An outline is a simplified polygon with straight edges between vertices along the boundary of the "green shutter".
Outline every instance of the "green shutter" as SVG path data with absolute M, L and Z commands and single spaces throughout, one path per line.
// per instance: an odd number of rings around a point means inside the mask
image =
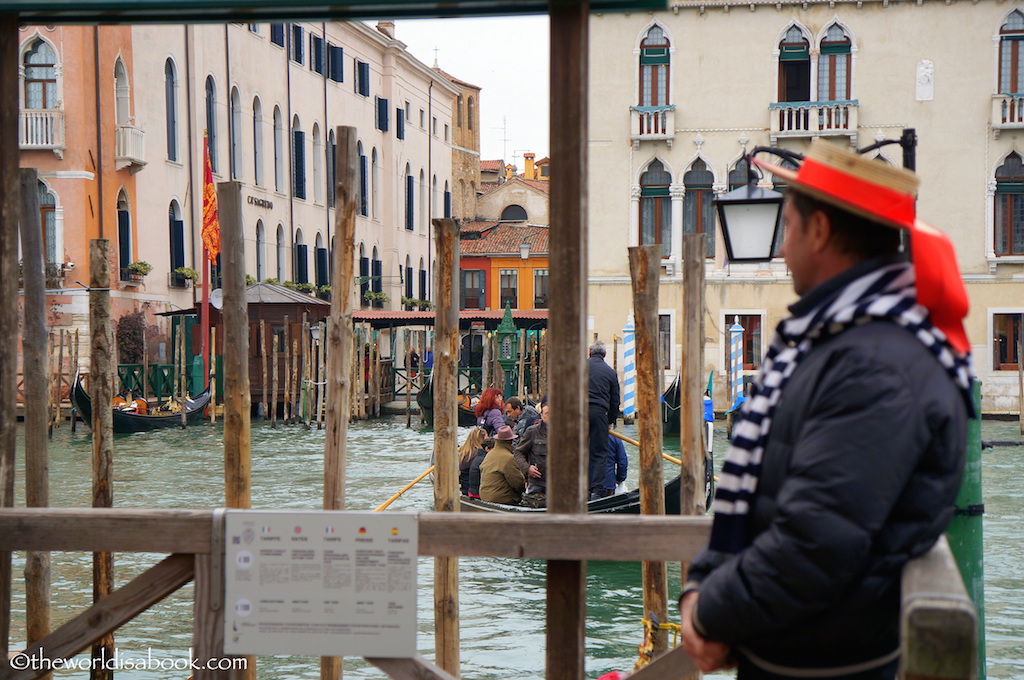
M 847 54 L 851 53 L 851 48 L 849 44 L 834 44 L 830 45 L 821 45 L 821 54 L 825 55 L 842 54 Z
M 809 49 L 806 45 L 794 46 L 783 45 L 781 48 L 780 57 L 780 61 L 794 61 L 809 60 Z
M 655 186 L 653 187 L 642 187 L 642 197 L 669 197 L 669 187 L 665 186 Z
M 640 64 L 647 65 L 670 64 L 670 59 L 669 50 L 666 48 L 643 48 L 641 52 L 641 59 Z

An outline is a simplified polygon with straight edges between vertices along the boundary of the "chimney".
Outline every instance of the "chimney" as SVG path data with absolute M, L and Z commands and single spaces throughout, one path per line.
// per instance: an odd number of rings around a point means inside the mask
M 535 167 L 534 163 L 535 153 L 527 152 L 524 155 L 525 168 L 524 171 L 524 179 L 532 180 L 536 180 L 535 171 Z
M 394 21 L 378 21 L 376 26 L 378 31 L 392 39 L 395 37 L 395 25 Z
M 514 176 L 515 166 L 511 164 L 505 165 L 505 178 L 506 180 L 510 179 Z

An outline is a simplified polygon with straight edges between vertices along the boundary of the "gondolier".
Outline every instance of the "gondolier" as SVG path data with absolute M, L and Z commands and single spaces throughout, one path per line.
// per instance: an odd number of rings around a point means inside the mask
M 917 176 L 816 139 L 798 171 L 754 161 L 788 183 L 789 190 L 784 209 L 786 232 L 782 252 L 800 298 L 781 322 L 737 424 L 716 493 L 710 546 L 693 561 L 680 603 L 683 644 L 704 673 L 738 662 L 739 680 L 820 677 L 886 680 L 895 676 L 898 659 L 898 614 L 902 566 L 929 548 L 950 522 L 964 460 L 966 417 L 971 410 L 969 345 L 962 324 L 968 302 L 948 238 L 914 218 Z M 913 264 L 900 252 L 900 229 L 909 234 Z

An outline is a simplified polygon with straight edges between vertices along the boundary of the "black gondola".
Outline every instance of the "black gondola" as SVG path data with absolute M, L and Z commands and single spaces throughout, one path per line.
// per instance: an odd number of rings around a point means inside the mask
M 587 514 L 640 514 L 640 493 L 639 489 L 587 502 Z M 461 511 L 520 513 L 529 513 L 546 512 L 546 508 L 534 508 L 486 502 L 478 499 L 461 496 Z M 676 477 L 665 484 L 665 500 L 666 514 L 673 514 L 678 515 L 680 511 L 680 476 Z
M 166 414 L 141 414 L 112 409 L 113 415 L 113 433 L 135 433 L 182 426 L 182 416 L 181 412 Z M 72 402 L 86 424 L 91 425 L 92 406 L 90 397 L 82 384 L 80 373 L 75 376 L 71 394 Z M 208 387 L 193 399 L 187 399 L 185 417 L 187 424 L 193 424 L 201 420 L 211 398 L 210 388 Z
M 680 433 L 680 378 L 677 374 L 675 379 L 663 394 L 661 403 L 663 424 L 663 436 L 674 437 L 678 437 Z
M 417 395 L 416 400 L 420 410 L 421 416 L 428 425 L 433 425 L 433 399 L 432 376 L 427 376 Z M 458 425 L 461 427 L 471 427 L 476 425 L 477 417 L 472 409 L 466 407 L 460 404 L 458 407 Z

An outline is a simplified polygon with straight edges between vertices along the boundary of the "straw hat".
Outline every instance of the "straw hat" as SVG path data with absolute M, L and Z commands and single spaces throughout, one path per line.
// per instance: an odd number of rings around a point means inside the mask
M 893 227 L 913 230 L 915 218 L 915 202 L 919 179 L 913 172 L 865 157 L 850 150 L 821 139 L 814 139 L 799 169 L 795 170 L 754 158 L 753 162 L 802 192 L 871 220 Z
M 969 302 L 952 243 L 945 233 L 916 218 L 915 202 L 919 179 L 913 172 L 866 158 L 847 149 L 817 138 L 812 143 L 800 167 L 795 170 L 752 158 L 755 164 L 782 179 L 801 192 L 881 224 L 909 231 L 917 291 L 918 303 L 928 309 L 933 325 L 944 333 L 953 347 L 961 353 L 967 353 L 971 348 L 962 321 L 968 312 Z

